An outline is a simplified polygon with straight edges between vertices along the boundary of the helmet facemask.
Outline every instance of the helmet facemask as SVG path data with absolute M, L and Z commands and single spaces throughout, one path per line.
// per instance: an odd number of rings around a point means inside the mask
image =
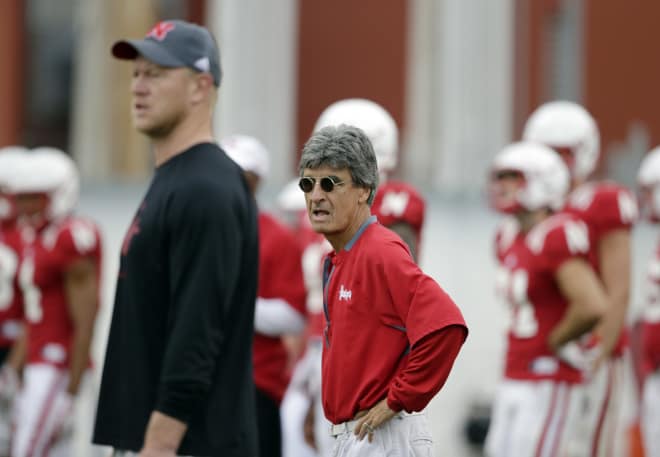
M 643 218 L 653 223 L 660 223 L 660 182 L 654 186 L 641 186 L 639 192 L 640 211 Z
M 491 182 L 491 203 L 498 211 L 508 213 L 516 213 L 522 211 L 534 211 L 546 208 L 553 211 L 561 209 L 569 186 L 569 174 L 566 166 L 556 153 L 549 148 L 540 144 L 529 142 L 520 142 L 507 146 L 495 157 Z
M 520 194 L 523 193 L 526 186 L 525 175 L 518 170 L 506 169 L 491 171 L 489 190 L 489 202 L 491 207 L 500 213 L 509 214 L 514 214 L 524 209 L 520 202 Z
M 55 148 L 43 147 L 26 153 L 26 160 L 17 170 L 15 178 L 10 186 L 10 190 L 16 197 L 17 208 L 19 212 L 19 216 L 28 220 L 31 225 L 42 227 L 45 223 L 63 219 L 73 212 L 78 201 L 79 191 L 79 175 L 75 164 L 71 158 L 63 152 Z
M 638 174 L 639 197 L 640 207 L 643 217 L 654 223 L 660 223 L 660 147 L 657 147 L 648 153 L 642 162 Z

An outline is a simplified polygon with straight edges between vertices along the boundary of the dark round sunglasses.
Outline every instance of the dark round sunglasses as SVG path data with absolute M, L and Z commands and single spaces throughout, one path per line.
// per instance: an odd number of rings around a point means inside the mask
M 319 179 L 321 188 L 324 192 L 332 192 L 335 186 L 339 186 L 345 184 L 345 183 L 335 176 L 325 176 L 320 178 L 302 177 L 299 181 L 299 186 L 302 191 L 306 193 L 311 192 L 314 188 L 317 179 Z

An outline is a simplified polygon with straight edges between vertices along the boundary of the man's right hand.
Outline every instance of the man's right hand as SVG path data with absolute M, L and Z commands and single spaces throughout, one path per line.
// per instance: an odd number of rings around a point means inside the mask
M 563 361 L 575 368 L 581 371 L 588 376 L 596 370 L 596 361 L 599 359 L 602 349 L 600 345 L 598 345 L 587 348 L 576 341 L 572 341 L 565 344 L 557 349 L 557 356 Z
M 393 418 L 398 413 L 390 408 L 387 402 L 387 398 L 385 398 L 363 414 L 358 413 L 356 417 L 358 421 L 355 426 L 354 434 L 358 436 L 358 440 L 363 440 L 365 436 L 368 436 L 368 441 L 372 442 L 374 433 L 378 430 L 376 429 Z

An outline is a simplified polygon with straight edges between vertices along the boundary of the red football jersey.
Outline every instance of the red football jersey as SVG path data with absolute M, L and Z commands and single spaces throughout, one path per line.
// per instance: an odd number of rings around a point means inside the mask
M 371 407 L 387 396 L 392 381 L 396 374 L 408 364 L 409 349 L 426 336 L 438 330 L 454 325 L 465 326 L 461 313 L 448 295 L 414 263 L 405 245 L 397 235 L 371 219 L 339 253 L 332 252 L 326 259 L 324 271 L 327 281 L 324 289 L 326 322 L 322 367 L 322 401 L 326 417 L 335 424 L 352 419 L 358 411 Z
M 656 251 L 655 256 L 649 263 L 647 272 L 646 293 L 646 304 L 644 310 L 642 328 L 642 345 L 644 372 L 647 374 L 654 371 L 660 367 L 660 245 Z
M 571 192 L 566 205 L 565 211 L 576 215 L 588 225 L 591 239 L 591 247 L 589 258 L 596 272 L 600 273 L 600 258 L 598 250 L 599 244 L 603 237 L 611 231 L 619 229 L 630 230 L 638 218 L 638 209 L 635 196 L 630 190 L 623 186 L 611 181 L 591 182 L 583 184 Z M 624 329 L 613 352 L 616 355 L 621 355 L 627 344 L 627 333 Z
M 323 289 L 322 278 L 323 260 L 326 255 L 332 251 L 332 247 L 323 235 L 317 234 L 317 239 L 311 239 L 304 248 L 302 261 L 305 280 L 305 284 L 307 291 L 307 302 L 306 306 L 309 318 L 308 321 L 307 334 L 308 338 L 318 338 L 322 337 L 325 320 L 323 313 Z
M 9 348 L 19 335 L 23 312 L 22 303 L 22 296 L 18 287 L 18 270 L 22 248 L 22 243 L 19 231 L 16 226 L 2 228 L 0 232 L 0 348 Z
M 596 182 L 584 184 L 572 191 L 568 199 L 565 211 L 576 215 L 588 225 L 592 241 L 591 255 L 596 262 L 594 267 L 598 268 L 597 247 L 603 236 L 616 229 L 623 229 L 630 230 L 638 218 L 638 210 L 635 196 L 630 190 L 616 183 L 608 182 Z
M 100 279 L 101 255 L 101 236 L 96 224 L 88 220 L 76 217 L 70 217 L 60 222 L 49 225 L 39 232 L 34 242 L 25 248 L 25 256 L 20 267 L 19 278 L 23 295 L 28 334 L 27 363 L 45 363 L 63 367 L 68 366 L 70 347 L 73 335 L 73 323 L 69 312 L 64 281 L 64 274 L 71 265 L 83 258 L 89 258 L 94 261 Z
M 259 216 L 259 273 L 258 298 L 281 298 L 302 315 L 305 315 L 305 306 L 306 294 L 301 263 L 302 253 L 298 242 L 291 231 L 271 216 L 262 212 Z M 287 368 L 288 356 L 281 338 L 255 333 L 253 350 L 254 376 L 257 387 L 279 402 L 281 401 L 289 381 L 289 374 Z
M 396 181 L 387 181 L 378 187 L 372 206 L 372 214 L 377 216 L 379 222 L 387 228 L 398 222 L 403 222 L 408 224 L 414 229 L 416 236 L 416 248 L 418 253 L 421 240 L 421 236 L 425 215 L 425 200 L 417 190 L 412 186 L 404 182 Z
M 556 272 L 565 261 L 575 257 L 587 258 L 589 250 L 589 238 L 587 225 L 573 215 L 559 213 L 543 221 L 526 234 L 519 232 L 515 220 L 508 218 L 498 231 L 496 238 L 496 251 L 500 266 L 497 279 L 498 294 L 510 304 L 510 318 L 505 368 L 505 377 L 510 379 L 531 380 L 551 379 L 572 382 L 582 382 L 581 372 L 557 358 L 547 342 L 550 333 L 563 317 L 568 307 L 568 302 L 563 296 L 555 279 Z
M 307 210 L 301 210 L 296 215 L 297 222 L 294 234 L 302 250 L 302 265 L 307 296 L 306 302 L 307 322 L 306 335 L 308 339 L 319 339 L 323 333 L 324 324 L 322 290 L 322 271 L 323 259 L 333 248 L 323 235 L 314 231 L 309 220 Z

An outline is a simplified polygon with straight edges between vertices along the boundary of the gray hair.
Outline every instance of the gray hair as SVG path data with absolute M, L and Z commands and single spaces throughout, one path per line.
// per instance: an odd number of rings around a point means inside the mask
M 315 169 L 324 166 L 339 170 L 348 169 L 354 184 L 359 187 L 367 188 L 371 190 L 367 203 L 372 204 L 378 184 L 378 172 L 376 158 L 371 142 L 363 130 L 355 127 L 342 124 L 338 126 L 329 126 L 321 129 L 314 133 L 306 143 L 303 148 L 299 169 L 301 176 L 305 169 Z

